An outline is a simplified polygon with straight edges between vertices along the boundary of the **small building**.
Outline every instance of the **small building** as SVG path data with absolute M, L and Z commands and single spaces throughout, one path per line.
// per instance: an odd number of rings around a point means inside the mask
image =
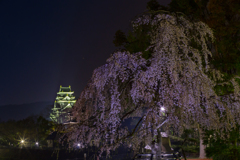
M 64 87 L 60 86 L 59 92 L 57 92 L 57 96 L 54 104 L 54 108 L 52 108 L 52 114 L 51 112 L 50 117 L 52 120 L 53 121 L 57 123 L 64 123 L 68 121 L 71 121 L 72 118 L 71 111 L 72 108 L 76 102 L 74 94 L 74 91 L 71 90 L 71 86 L 69 84 L 69 87 Z

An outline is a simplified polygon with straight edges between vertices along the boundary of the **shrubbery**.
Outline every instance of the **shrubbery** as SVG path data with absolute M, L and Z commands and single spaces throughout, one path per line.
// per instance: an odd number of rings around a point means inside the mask
M 207 145 L 206 152 L 207 157 L 212 157 L 213 159 L 214 160 L 236 160 L 240 159 L 240 146 L 238 146 L 239 142 L 240 142 L 239 126 L 236 128 L 231 130 L 230 134 L 224 134 L 224 132 L 221 136 L 219 133 L 212 131 L 207 131 L 205 136 L 204 139 L 204 144 L 206 144 Z

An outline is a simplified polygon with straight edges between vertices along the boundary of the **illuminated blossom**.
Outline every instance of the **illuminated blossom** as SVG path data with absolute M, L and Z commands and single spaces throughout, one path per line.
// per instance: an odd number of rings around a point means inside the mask
M 239 104 L 238 91 L 229 96 L 221 97 L 217 96 L 213 88 L 217 85 L 216 80 L 222 80 L 222 75 L 217 71 L 209 67 L 208 57 L 212 55 L 208 48 L 207 43 L 214 39 L 212 31 L 207 25 L 201 22 L 191 22 L 182 16 L 170 14 L 157 14 L 152 19 L 150 15 L 144 15 L 133 22 L 134 29 L 143 24 L 152 26 L 152 31 L 149 33 L 152 39 L 150 47 L 153 51 L 151 58 L 147 60 L 141 57 L 142 53 L 116 52 L 107 60 L 106 64 L 94 70 L 92 77 L 87 86 L 81 94 L 74 108 L 73 112 L 79 124 L 73 127 L 67 134 L 69 139 L 82 144 L 91 144 L 93 139 L 95 146 L 101 144 L 101 151 L 108 151 L 113 150 L 123 143 L 131 144 L 132 149 L 137 149 L 143 141 L 147 144 L 152 144 L 152 137 L 157 134 L 157 128 L 167 117 L 167 121 L 164 127 L 171 127 L 180 134 L 187 125 L 197 125 L 204 129 L 229 129 L 240 122 L 239 115 Z M 130 131 L 126 128 L 122 127 L 122 122 L 126 119 L 131 117 L 140 117 L 133 131 Z M 233 78 L 232 83 L 238 86 Z M 221 116 L 225 118 L 223 123 Z

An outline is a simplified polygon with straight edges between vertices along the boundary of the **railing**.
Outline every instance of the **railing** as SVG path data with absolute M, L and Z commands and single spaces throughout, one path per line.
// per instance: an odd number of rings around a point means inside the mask
M 129 155 L 125 154 L 119 154 L 117 155 L 103 156 L 99 157 L 99 160 L 132 160 L 133 156 L 133 154 Z M 92 155 L 88 157 L 75 158 L 71 159 L 65 159 L 68 160 L 97 160 L 97 159 L 96 155 Z

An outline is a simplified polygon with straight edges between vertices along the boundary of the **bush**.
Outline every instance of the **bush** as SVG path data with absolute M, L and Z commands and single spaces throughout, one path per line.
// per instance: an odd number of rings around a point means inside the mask
M 237 147 L 235 146 L 228 147 L 227 145 L 221 145 L 219 146 L 211 147 L 207 147 L 206 150 L 207 157 L 212 157 L 213 159 L 214 160 L 240 160 L 240 148 L 238 145 Z
M 220 134 L 214 131 L 206 131 L 205 134 L 204 140 L 204 144 L 208 146 L 206 149 L 206 156 L 208 157 L 212 157 L 213 159 L 214 160 L 240 160 L 240 146 L 237 145 L 238 142 L 240 142 L 239 127 L 238 125 L 238 127 L 234 129 L 234 128 L 228 133 L 221 133 L 224 135 L 220 136 Z

